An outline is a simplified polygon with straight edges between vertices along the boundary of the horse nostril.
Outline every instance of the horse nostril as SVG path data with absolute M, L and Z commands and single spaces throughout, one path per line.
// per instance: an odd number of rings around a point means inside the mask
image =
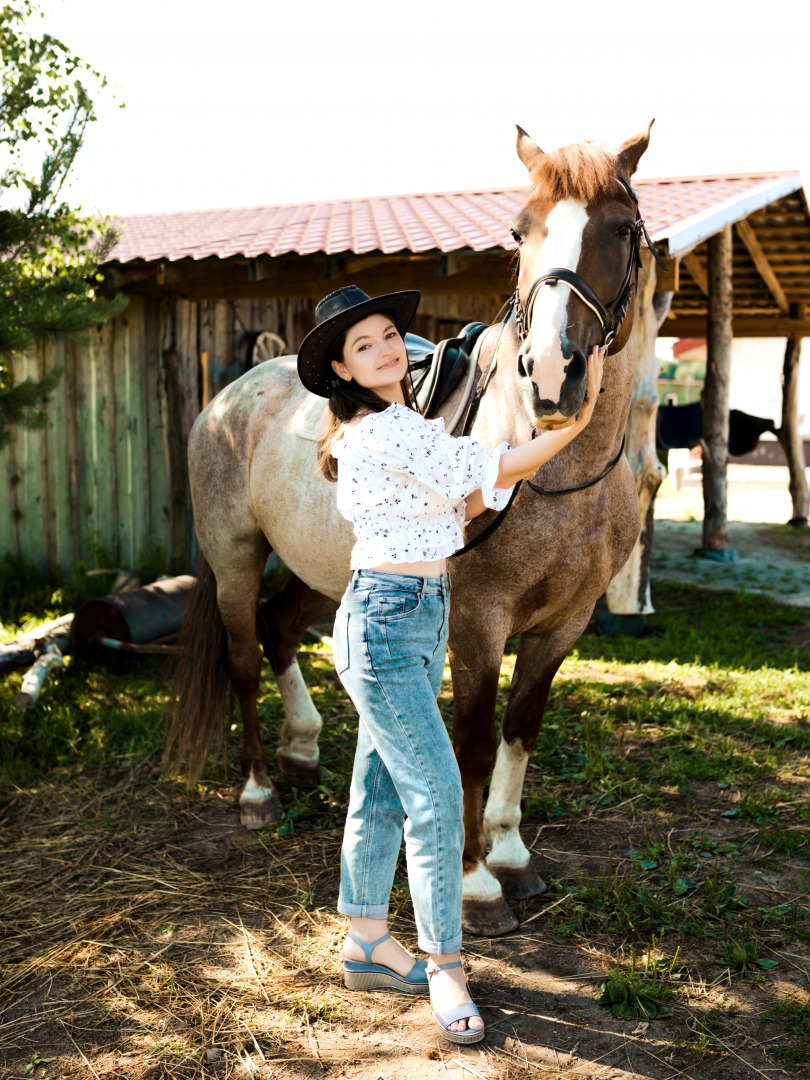
M 517 359 L 517 369 L 519 377 L 524 378 L 528 377 L 524 366 L 523 359 L 523 354 L 519 352 Z
M 579 348 L 575 347 L 572 350 L 572 355 L 566 367 L 566 374 L 567 380 L 574 382 L 578 382 L 584 379 L 587 374 L 587 363 L 585 355 Z

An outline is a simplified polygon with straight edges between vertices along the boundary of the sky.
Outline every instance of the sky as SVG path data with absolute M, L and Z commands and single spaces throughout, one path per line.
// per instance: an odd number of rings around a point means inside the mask
M 798 168 L 810 179 L 810 4 L 793 0 L 676 0 L 614 0 L 612 4 L 587 0 L 351 0 L 39 0 L 47 18 L 36 22 L 107 76 L 111 86 L 96 99 L 99 118 L 86 135 L 66 196 L 87 213 L 127 214 L 268 204 L 360 196 L 524 185 L 527 173 L 515 155 L 515 123 L 521 124 L 544 150 L 587 137 L 614 147 L 656 117 L 651 143 L 638 172 L 648 177 Z

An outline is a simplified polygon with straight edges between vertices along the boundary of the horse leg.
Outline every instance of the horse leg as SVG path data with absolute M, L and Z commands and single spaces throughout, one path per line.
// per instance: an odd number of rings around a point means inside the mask
M 239 798 L 241 823 L 248 829 L 258 829 L 282 815 L 281 802 L 268 774 L 269 758 L 261 738 L 257 707 L 257 694 L 260 680 L 262 656 L 256 634 L 256 606 L 261 579 L 269 548 L 263 536 L 257 544 L 235 545 L 226 564 L 216 567 L 217 587 L 217 602 L 226 631 L 228 676 L 239 703 L 243 725 L 243 742 L 241 756 L 241 767 L 244 783 Z
M 547 634 L 527 632 L 521 638 L 509 699 L 502 723 L 502 733 L 483 821 L 484 832 L 492 847 L 486 865 L 500 883 L 506 895 L 514 899 L 525 899 L 545 891 L 546 885 L 531 867 L 530 855 L 521 838 L 519 830 L 521 815 L 520 803 L 528 760 L 539 730 L 553 678 L 568 651 L 586 626 L 592 610 L 590 606 L 558 631 Z
M 471 634 L 470 627 L 450 652 L 453 687 L 454 711 L 453 741 L 463 786 L 463 815 L 465 835 L 463 858 L 462 924 L 464 931 L 477 936 L 496 936 L 517 928 L 518 921 L 504 899 L 500 884 L 487 867 L 486 858 L 487 844 L 482 825 L 483 788 L 496 760 L 496 747 L 494 715 L 504 640 L 488 641 L 484 635 Z M 469 642 L 472 649 L 470 656 L 465 654 Z
M 277 755 L 281 772 L 291 783 L 300 787 L 314 787 L 320 782 L 321 774 L 319 760 L 318 737 L 322 727 L 322 720 L 310 697 L 296 658 L 297 648 L 304 630 L 316 619 L 335 609 L 335 602 L 305 585 L 302 580 L 293 575 L 282 588 L 259 612 L 259 631 L 265 653 L 275 673 L 285 713 Z

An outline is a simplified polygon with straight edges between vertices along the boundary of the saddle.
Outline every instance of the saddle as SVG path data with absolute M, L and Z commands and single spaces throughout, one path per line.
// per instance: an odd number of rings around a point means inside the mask
M 405 343 L 408 351 L 409 365 L 419 412 L 429 419 L 444 417 L 446 430 L 452 433 L 463 413 L 472 388 L 480 349 L 487 326 L 483 323 L 474 322 L 466 325 L 457 337 L 444 340 L 436 344 L 411 333 L 405 334 Z M 323 415 L 327 405 L 326 399 L 308 393 L 292 417 L 294 433 L 305 440 L 318 441 Z
M 466 324 L 457 337 L 444 340 L 435 345 L 415 335 L 406 334 L 405 339 L 409 355 L 409 364 L 418 407 L 421 414 L 430 420 L 439 415 L 441 407 L 450 397 L 464 375 L 468 375 L 474 365 L 473 356 L 487 324 L 477 322 Z M 447 421 L 447 429 L 451 431 L 455 425 Z

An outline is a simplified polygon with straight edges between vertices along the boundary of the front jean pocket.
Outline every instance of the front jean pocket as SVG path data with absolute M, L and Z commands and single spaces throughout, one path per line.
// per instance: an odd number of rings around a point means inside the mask
M 415 612 L 419 608 L 421 601 L 419 594 L 412 592 L 392 592 L 387 594 L 372 595 L 368 608 L 368 615 L 370 619 L 383 621 L 387 623 L 405 618 Z

